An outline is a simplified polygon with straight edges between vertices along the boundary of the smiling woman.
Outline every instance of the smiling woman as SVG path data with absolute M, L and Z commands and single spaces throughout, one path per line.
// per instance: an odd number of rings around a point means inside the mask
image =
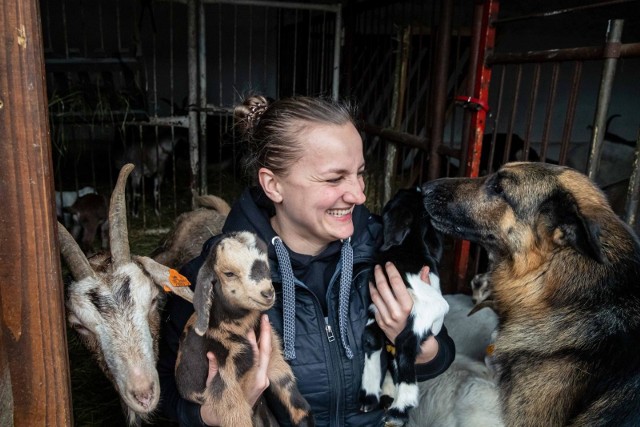
M 247 170 L 256 185 L 245 190 L 228 215 L 222 232 L 251 231 L 268 244 L 267 252 L 276 301 L 267 312 L 272 327 L 282 338 L 284 356 L 293 371 L 301 394 L 311 407 L 315 426 L 337 425 L 346 426 L 380 425 L 383 415 L 382 408 L 373 408 L 368 412 L 360 412 L 358 397 L 364 354 L 362 338 L 368 318 L 368 307 L 372 302 L 369 285 L 377 247 L 381 242 L 382 226 L 379 219 L 365 207 L 364 181 L 365 165 L 362 140 L 353 120 L 353 109 L 350 105 L 323 98 L 293 97 L 270 102 L 263 96 L 251 96 L 235 109 L 237 124 L 248 144 Z M 219 425 L 222 406 L 214 403 L 202 406 L 186 401 L 177 392 L 174 375 L 179 337 L 194 308 L 178 299 L 169 302 L 159 366 L 163 396 L 161 400 L 165 414 L 180 420 L 183 425 Z M 413 301 L 396 268 L 391 264 L 386 267 L 387 275 L 375 274 L 377 320 L 387 339 L 392 343 L 404 328 L 413 306 Z M 416 366 L 419 381 L 435 377 L 448 368 L 454 356 L 453 344 L 444 327 L 436 337 L 431 336 L 420 345 Z M 245 383 L 244 396 L 251 407 L 274 378 L 268 377 L 266 368 L 251 370 L 255 374 Z M 206 243 L 202 254 L 180 270 L 197 288 L 206 285 L 203 273 L 208 252 Z M 262 345 L 269 340 L 269 328 L 262 324 L 257 341 L 250 339 L 256 368 L 269 364 L 270 349 Z M 281 404 L 273 404 L 271 393 L 264 395 L 278 422 L 288 425 L 288 418 Z M 209 370 L 200 381 L 210 385 L 217 381 L 218 364 L 213 355 L 209 355 Z

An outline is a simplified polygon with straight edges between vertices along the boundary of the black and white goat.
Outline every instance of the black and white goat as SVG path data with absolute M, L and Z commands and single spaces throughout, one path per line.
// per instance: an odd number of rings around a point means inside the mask
M 162 297 L 161 289 L 173 292 L 192 302 L 193 294 L 188 285 L 188 281 L 177 273 L 147 257 L 131 256 L 129 247 L 124 191 L 127 178 L 133 167 L 132 163 L 123 167 L 111 197 L 109 212 L 109 233 L 111 254 L 103 253 L 87 258 L 65 227 L 58 222 L 60 251 L 74 279 L 67 288 L 66 297 L 67 320 L 71 327 L 77 331 L 82 342 L 93 355 L 101 369 L 114 385 L 124 404 L 129 423 L 140 425 L 142 421 L 148 418 L 157 405 L 160 394 L 158 376 L 156 368 L 160 319 L 158 304 Z
M 363 376 L 360 393 L 361 410 L 366 412 L 374 409 L 380 404 L 382 387 L 385 374 L 390 374 L 394 384 L 393 401 L 385 416 L 385 427 L 402 426 L 407 422 L 409 410 L 418 405 L 419 394 L 415 368 L 415 362 L 420 350 L 420 344 L 431 335 L 437 335 L 441 330 L 444 318 L 448 310 L 448 304 L 441 294 L 438 272 L 438 264 L 442 254 L 442 237 L 432 226 L 423 205 L 422 196 L 419 190 L 401 189 L 383 208 L 384 242 L 379 252 L 378 263 L 383 265 L 388 261 L 393 262 L 401 274 L 414 302 L 413 308 L 405 328 L 396 338 L 395 347 L 395 355 L 389 359 L 386 350 L 386 337 L 375 321 L 376 306 L 371 304 L 369 311 L 369 318 L 363 339 L 363 345 L 366 352 Z M 429 266 L 429 277 L 430 285 L 420 278 L 424 266 Z
M 261 313 L 273 306 L 276 296 L 271 280 L 266 244 L 251 232 L 224 233 L 216 238 L 199 273 L 193 301 L 195 312 L 188 321 L 180 340 L 175 374 L 177 387 L 183 398 L 205 405 L 213 405 L 221 418 L 221 425 L 225 427 L 252 427 L 253 410 L 244 398 L 242 384 L 256 368 L 253 364 L 254 358 L 252 347 L 247 338 L 249 331 L 254 330 L 258 336 Z M 293 426 L 314 426 L 314 421 L 308 404 L 297 388 L 295 378 L 290 366 L 284 359 L 279 336 L 272 329 L 272 349 L 267 375 L 270 381 L 269 391 L 287 411 Z M 213 351 L 218 362 L 218 374 L 207 387 L 206 382 L 209 366 L 206 351 Z M 257 425 L 271 425 L 268 420 L 260 419 Z

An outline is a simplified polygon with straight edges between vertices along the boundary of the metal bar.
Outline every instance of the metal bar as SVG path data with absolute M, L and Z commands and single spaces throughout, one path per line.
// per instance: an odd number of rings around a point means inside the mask
M 176 111 L 174 111 L 175 99 L 174 95 L 175 91 L 174 81 L 175 77 L 174 68 L 174 3 L 170 3 L 169 8 L 169 75 L 170 83 L 169 81 L 170 95 L 170 115 L 172 119 Z M 176 156 L 172 156 L 172 182 L 174 198 L 173 199 L 173 213 L 175 218 L 177 215 L 178 201 L 178 197 L 174 197 L 177 193 Z M 171 133 L 172 141 L 175 141 L 175 127 L 171 126 Z M 187 126 L 188 128 L 188 117 L 184 117 Z
M 399 41 L 399 47 L 397 50 L 393 87 L 393 93 L 391 109 L 391 123 L 394 129 L 399 131 L 402 122 L 404 111 L 404 101 L 406 89 L 407 70 L 410 50 L 411 33 L 410 26 L 398 30 L 397 38 Z M 391 198 L 393 189 L 392 182 L 395 172 L 397 157 L 397 146 L 394 144 L 386 144 L 386 155 L 384 165 L 384 182 L 382 202 L 383 207 Z
M 371 135 L 378 136 L 390 142 L 395 143 L 422 150 L 428 146 L 429 140 L 428 138 L 420 137 L 411 134 L 380 126 L 369 123 L 360 123 L 358 127 L 366 133 Z
M 527 122 L 526 129 L 524 137 L 524 159 L 528 160 L 530 144 L 531 133 L 533 125 L 533 121 L 535 109 L 536 102 L 538 94 L 540 78 L 540 64 L 535 64 L 534 69 L 533 83 L 531 89 L 529 106 L 527 116 Z
M 312 27 L 312 22 L 311 11 L 309 11 L 308 17 L 307 34 L 308 40 L 307 38 L 306 63 L 306 69 L 305 73 L 306 77 L 305 86 L 305 93 L 309 94 L 311 91 L 310 85 L 314 70 L 312 69 L 311 62 L 312 42 L 311 44 L 313 25 Z
M 199 193 L 198 183 L 199 171 L 199 151 L 198 142 L 199 128 L 198 124 L 199 114 L 197 110 L 190 107 L 198 104 L 198 51 L 197 24 L 198 0 L 187 0 L 188 47 L 188 78 L 189 88 L 188 99 L 189 109 L 188 113 L 189 119 L 189 145 L 191 176 L 190 185 L 192 197 L 192 210 L 196 207 L 195 200 Z
M 489 156 L 486 162 L 488 166 L 487 172 L 492 172 L 494 163 L 496 142 L 498 129 L 498 125 L 501 115 L 505 81 L 506 81 L 507 67 L 503 65 L 502 70 L 500 77 L 500 81 L 498 89 L 498 97 L 497 95 L 498 102 L 496 107 L 496 111 L 494 117 L 494 123 L 491 140 L 491 144 L 489 152 Z
M 515 84 L 513 101 L 511 109 L 511 114 L 507 129 L 507 132 L 504 150 L 502 154 L 501 164 L 508 162 L 508 154 L 510 150 L 515 124 L 517 114 L 519 97 L 520 97 L 520 88 L 521 86 L 523 69 L 521 64 L 517 64 L 517 71 L 516 82 Z
M 505 18 L 497 20 L 495 24 L 497 25 L 535 18 L 544 18 L 552 16 L 555 16 L 566 13 L 579 11 L 592 9 L 602 7 L 608 7 L 619 4 L 638 2 L 638 0 L 609 0 L 603 2 L 584 5 L 550 11 L 518 16 L 517 17 Z
M 625 208 L 625 221 L 632 227 L 636 225 L 639 200 L 640 184 L 640 132 L 638 132 L 636 143 L 636 147 L 633 170 L 629 180 L 629 184 Z
M 341 4 L 338 4 L 335 11 L 336 15 L 334 42 L 333 74 L 332 91 L 332 99 L 337 100 L 339 95 L 340 81 L 340 67 L 342 43 L 342 8 Z
M 272 1 L 250 0 L 202 0 L 207 4 L 213 4 L 217 3 L 221 4 L 250 5 L 266 7 L 271 7 L 285 9 L 294 9 L 311 10 L 322 11 L 337 12 L 342 9 L 340 4 L 335 5 L 323 4 L 315 4 L 295 2 Z M 184 2 L 188 0 L 175 0 L 179 2 Z M 172 0 L 163 0 L 167 2 Z
M 549 89 L 549 96 L 548 98 L 543 128 L 540 155 L 541 159 L 546 160 L 549 138 L 553 108 L 555 103 L 556 93 L 559 75 L 559 63 L 554 63 L 552 70 L 551 81 Z
M 512 63 L 553 62 L 557 62 L 581 60 L 600 60 L 607 55 L 604 46 L 593 46 L 591 47 L 583 47 L 522 52 L 493 54 L 488 57 L 487 61 L 489 65 Z M 619 58 L 627 58 L 640 57 L 640 42 L 636 43 L 632 43 L 620 44 Z
M 473 16 L 473 24 L 472 29 L 468 69 L 466 93 L 469 94 L 474 93 L 476 80 L 475 75 L 480 57 L 480 44 L 483 37 L 482 30 L 483 30 L 482 21 L 486 6 L 480 1 L 475 1 Z M 462 123 L 461 152 L 466 154 L 469 150 L 469 137 L 471 130 L 471 118 L 467 111 L 463 111 Z M 465 176 L 467 167 L 466 157 L 460 159 L 458 175 Z M 484 51 L 481 55 L 485 55 Z
M 443 144 L 444 127 L 445 123 L 445 112 L 447 105 L 447 81 L 449 70 L 449 61 L 451 41 L 451 33 L 453 10 L 453 0 L 442 0 L 441 4 L 440 19 L 440 24 L 437 36 L 437 49 L 435 55 L 435 66 L 433 83 L 435 87 L 432 96 L 432 103 L 433 111 L 426 113 L 432 116 L 431 138 L 429 150 L 429 166 L 427 180 L 436 179 L 440 174 L 440 165 L 441 159 L 437 152 L 438 146 Z
M 572 85 L 569 97 L 565 122 L 561 144 L 559 158 L 559 164 L 566 164 L 566 160 L 571 140 L 571 134 L 577 101 L 577 97 L 579 86 L 582 70 L 582 62 L 576 62 L 572 81 Z
M 599 167 L 609 106 L 611 97 L 611 92 L 615 76 L 618 58 L 618 52 L 624 24 L 624 20 L 616 19 L 609 22 L 604 50 L 606 59 L 604 61 L 600 87 L 594 120 L 587 170 L 587 175 L 594 181 Z
M 475 80 L 473 96 L 487 104 L 491 77 L 491 68 L 486 62 L 486 53 L 495 47 L 495 28 L 492 23 L 497 17 L 499 6 L 499 0 L 485 0 L 482 4 L 482 18 L 480 22 L 480 39 L 478 45 L 478 57 L 476 61 L 478 65 L 475 70 Z M 471 177 L 477 177 L 479 173 L 480 159 L 487 113 L 483 108 L 471 113 L 471 125 L 472 133 L 469 137 L 465 166 L 465 175 Z M 470 241 L 456 241 L 454 256 L 454 271 L 455 291 L 462 292 L 467 288 L 469 260 Z
M 198 9 L 199 21 L 198 30 L 198 64 L 199 82 L 198 105 L 201 110 L 199 114 L 199 138 L 198 138 L 200 165 L 200 183 L 199 194 L 208 194 L 207 165 L 208 161 L 207 142 L 207 114 L 204 110 L 207 104 L 207 80 L 206 57 L 206 18 L 205 14 L 204 3 L 200 0 Z
M 292 88 L 292 92 L 294 95 L 297 94 L 296 88 L 297 78 L 297 67 L 298 45 L 298 11 L 296 8 L 295 12 L 294 25 L 293 55 Z

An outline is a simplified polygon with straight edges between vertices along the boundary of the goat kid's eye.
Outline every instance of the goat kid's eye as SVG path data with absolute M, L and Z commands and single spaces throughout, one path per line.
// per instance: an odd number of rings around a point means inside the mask
M 235 276 L 236 275 L 232 272 L 225 272 L 223 273 L 226 277 L 231 278 Z

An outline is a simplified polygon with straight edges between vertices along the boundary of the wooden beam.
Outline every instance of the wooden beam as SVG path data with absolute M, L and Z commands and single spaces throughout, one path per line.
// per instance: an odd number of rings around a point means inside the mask
M 15 426 L 72 426 L 72 416 L 70 400 L 70 384 L 64 316 L 63 291 L 57 234 L 55 226 L 55 204 L 53 198 L 53 169 L 47 115 L 43 49 L 41 36 L 39 4 L 38 0 L 3 0 L 0 7 L 0 119 L 0 199 L 3 205 L 0 220 L 0 263 L 3 267 L 2 282 L 0 286 L 0 368 L 3 372 L 0 378 L 0 395 L 12 401 L 5 408 L 12 413 L 2 415 L 2 420 L 11 420 Z

